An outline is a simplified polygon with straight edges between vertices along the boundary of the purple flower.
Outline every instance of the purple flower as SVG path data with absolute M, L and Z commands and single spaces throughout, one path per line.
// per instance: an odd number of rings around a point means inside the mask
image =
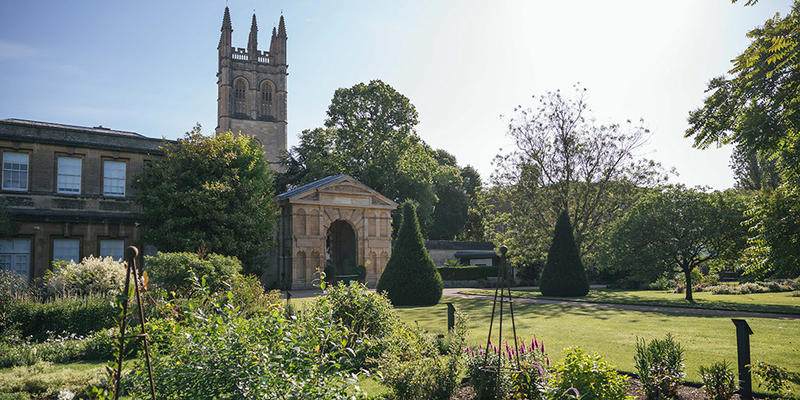
M 541 344 L 541 351 L 543 355 L 545 352 L 545 346 L 543 342 Z
M 550 367 L 550 362 L 549 357 L 546 357 L 546 363 L 547 367 Z
M 567 391 L 567 392 L 572 391 L 576 397 L 580 397 L 580 393 L 579 392 L 576 388 L 572 387 L 570 387 Z
M 534 361 L 534 365 L 537 370 L 537 371 L 540 376 L 543 376 L 544 374 L 544 370 L 541 366 L 537 361 Z

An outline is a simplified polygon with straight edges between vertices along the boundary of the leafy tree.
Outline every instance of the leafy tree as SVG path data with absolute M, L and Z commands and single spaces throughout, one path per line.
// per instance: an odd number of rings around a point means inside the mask
M 143 209 L 142 217 L 147 227 L 145 239 L 163 251 L 176 252 L 186 251 L 193 252 L 204 245 L 207 251 L 239 258 L 248 272 L 259 272 L 264 265 L 267 252 L 270 246 L 275 218 L 272 175 L 260 145 L 248 136 L 229 133 L 204 137 L 198 124 L 176 143 L 163 145 L 164 157 L 155 161 L 136 178 L 137 200 Z
M 441 239 L 452 240 L 458 233 L 462 231 L 466 222 L 469 204 L 469 199 L 463 187 L 463 181 L 459 169 L 455 166 L 440 166 L 438 173 L 434 178 L 434 189 L 438 199 L 433 215 L 433 223 L 430 229 L 428 237 L 431 239 Z
M 697 268 L 715 261 L 720 263 L 731 262 L 739 257 L 746 242 L 746 232 L 742 226 L 746 201 L 733 192 L 717 192 L 708 194 L 696 189 L 687 189 L 681 186 L 672 186 L 646 195 L 632 206 L 618 222 L 613 229 L 609 240 L 607 257 L 609 263 L 625 273 L 644 282 L 650 282 L 665 274 L 681 272 L 685 275 L 686 300 L 693 301 L 691 273 Z
M 433 305 L 438 303 L 442 294 L 442 281 L 425 247 L 416 214 L 416 208 L 412 202 L 406 201 L 401 205 L 402 217 L 402 223 L 389 260 L 379 280 L 376 288 L 378 292 L 386 292 L 387 296 L 394 305 Z
M 730 165 L 733 170 L 737 188 L 749 190 L 775 189 L 780 185 L 781 179 L 774 160 L 770 156 L 746 150 L 740 147 L 736 147 L 732 153 Z
M 774 193 L 767 191 L 760 196 L 749 213 L 752 217 L 748 222 L 752 236 L 746 258 L 746 272 L 757 277 L 777 273 L 800 274 L 800 218 L 800 121 L 800 26 L 800 0 L 795 0 L 790 13 L 784 17 L 777 15 L 749 33 L 752 42 L 744 52 L 733 60 L 733 66 L 728 75 L 715 78 L 708 84 L 709 95 L 701 108 L 691 112 L 689 118 L 690 126 L 684 136 L 693 138 L 695 147 L 706 148 L 714 144 L 720 145 L 734 143 L 739 151 L 776 163 L 783 182 Z
M 642 193 L 641 188 L 654 186 L 663 180 L 659 165 L 651 161 L 636 157 L 635 152 L 645 141 L 645 136 L 649 131 L 642 126 L 628 123 L 626 127 L 617 124 L 603 125 L 590 118 L 584 89 L 576 89 L 576 95 L 572 100 L 552 91 L 539 98 L 538 109 L 517 107 L 509 123 L 509 134 L 516 144 L 516 149 L 510 153 L 497 156 L 495 160 L 496 170 L 493 178 L 495 190 L 490 191 L 487 203 L 493 220 L 489 222 L 492 236 L 496 241 L 515 249 L 513 262 L 518 265 L 542 259 L 548 245 L 550 233 L 561 210 L 566 210 L 572 219 L 575 239 L 584 260 L 592 264 L 599 244 L 609 227 Z
M 486 240 L 486 231 L 485 222 L 487 218 L 485 206 L 483 203 L 484 196 L 482 182 L 480 175 L 472 166 L 468 165 L 460 169 L 464 190 L 469 200 L 465 224 L 457 239 L 473 241 L 482 241 Z
M 421 223 L 425 232 L 431 226 L 434 209 L 437 199 L 434 189 L 434 178 L 438 170 L 438 164 L 432 150 L 422 142 L 414 131 L 418 121 L 417 111 L 408 98 L 380 80 L 374 80 L 366 84 L 361 82 L 350 88 L 342 88 L 336 90 L 329 106 L 324 128 L 303 131 L 298 145 L 292 148 L 287 157 L 287 172 L 278 178 L 279 190 L 283 190 L 289 185 L 305 184 L 329 175 L 341 173 L 348 174 L 395 201 L 411 199 L 418 203 Z
M 550 249 L 541 278 L 540 286 L 542 294 L 546 296 L 572 297 L 585 296 L 589 290 L 588 280 L 576 246 L 568 213 L 565 209 L 560 214 L 556 224 Z

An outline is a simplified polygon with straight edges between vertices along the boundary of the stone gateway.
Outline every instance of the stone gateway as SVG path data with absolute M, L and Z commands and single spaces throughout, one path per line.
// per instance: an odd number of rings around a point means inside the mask
M 319 282 L 319 272 L 329 265 L 336 269 L 337 276 L 353 275 L 356 266 L 363 265 L 367 270 L 366 281 L 369 286 L 374 287 L 388 260 L 391 252 L 391 211 L 398 207 L 396 203 L 347 175 L 336 175 L 327 177 L 278 195 L 280 210 L 276 255 L 277 275 L 271 278 L 282 287 L 295 289 L 312 287 Z

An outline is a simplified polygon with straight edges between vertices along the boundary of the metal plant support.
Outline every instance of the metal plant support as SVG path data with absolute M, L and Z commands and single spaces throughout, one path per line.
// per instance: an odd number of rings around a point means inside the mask
M 507 253 L 508 249 L 506 246 L 500 246 L 501 260 L 498 270 L 498 275 L 494 297 L 486 348 L 484 355 L 484 370 L 496 371 L 497 375 L 497 390 L 500 391 L 501 379 L 503 372 L 512 373 L 517 373 L 521 371 L 519 356 L 519 350 L 516 331 L 512 298 L 511 296 L 510 281 L 508 277 Z M 502 350 L 497 352 L 497 366 L 490 366 L 486 365 L 488 361 L 493 325 L 496 311 L 498 311 L 498 346 L 502 346 L 503 330 L 503 304 L 507 302 L 511 318 L 514 346 L 514 365 L 507 366 L 503 366 Z M 504 294 L 507 290 L 507 296 Z
M 119 340 L 119 349 L 114 386 L 114 400 L 119 400 L 119 393 L 122 368 L 122 364 L 124 356 L 125 339 L 136 338 L 141 338 L 143 342 L 152 400 L 156 400 L 152 370 L 150 362 L 149 350 L 143 310 L 143 304 L 141 298 L 139 285 L 140 281 L 136 263 L 139 251 L 135 246 L 129 246 L 126 250 L 125 255 L 127 267 L 123 297 L 123 310 Z M 128 292 L 129 294 L 131 276 L 133 276 L 136 300 L 138 307 L 139 320 L 141 329 L 141 334 L 125 336 L 129 299 Z

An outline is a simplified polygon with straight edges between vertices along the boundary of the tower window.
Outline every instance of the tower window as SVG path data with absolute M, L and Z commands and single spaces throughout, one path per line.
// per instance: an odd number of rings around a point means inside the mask
M 259 113 L 261 117 L 272 117 L 272 102 L 273 94 L 272 85 L 268 82 L 263 82 L 261 90 L 261 97 Z
M 234 84 L 234 114 L 246 114 L 246 82 L 242 79 L 237 79 Z

